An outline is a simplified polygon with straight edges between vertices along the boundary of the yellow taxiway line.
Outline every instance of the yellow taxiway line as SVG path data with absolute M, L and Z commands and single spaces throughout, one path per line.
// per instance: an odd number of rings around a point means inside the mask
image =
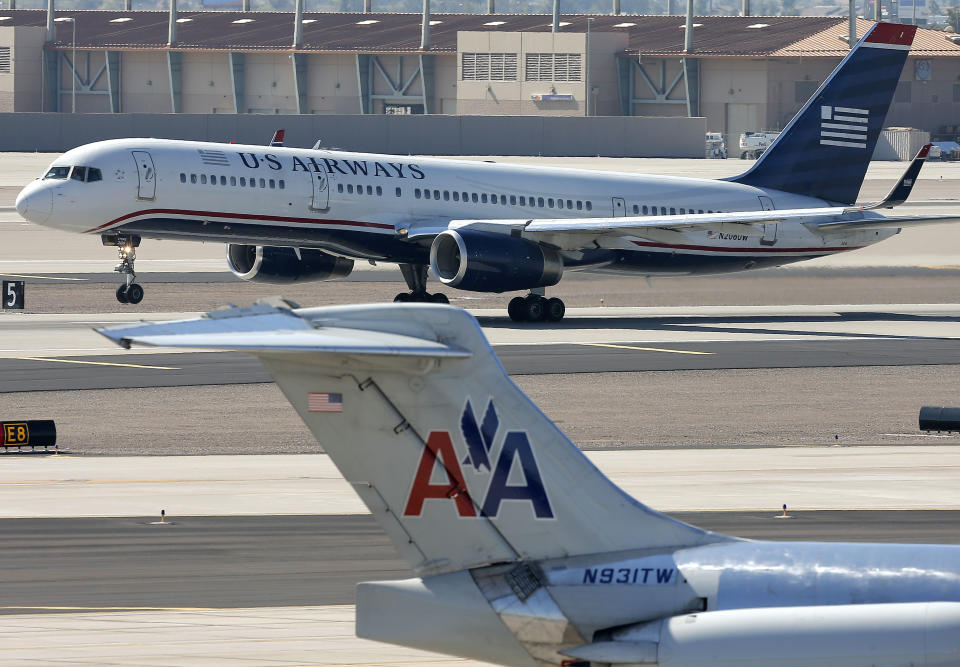
M 576 345 L 626 349 L 645 351 L 672 353 L 678 354 L 701 355 L 712 355 L 716 353 L 687 350 L 681 350 L 638 346 L 618 344 L 581 342 Z

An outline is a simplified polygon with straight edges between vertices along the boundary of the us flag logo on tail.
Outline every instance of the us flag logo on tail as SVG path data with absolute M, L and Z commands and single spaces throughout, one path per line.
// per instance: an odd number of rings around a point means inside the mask
M 841 107 L 821 106 L 821 122 L 820 145 L 849 147 L 866 149 L 869 113 L 867 109 Z

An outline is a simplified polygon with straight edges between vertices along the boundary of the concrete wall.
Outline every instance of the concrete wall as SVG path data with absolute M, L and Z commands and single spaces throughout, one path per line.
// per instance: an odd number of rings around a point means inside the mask
M 0 27 L 0 46 L 11 47 L 11 72 L 7 74 L 0 74 L 0 112 L 6 112 L 40 109 L 42 94 L 42 47 L 44 42 L 45 28 L 31 27 Z
M 0 113 L 0 151 L 30 151 L 59 152 L 93 141 L 125 137 L 157 137 L 262 144 L 268 142 L 275 129 L 286 128 L 288 145 L 310 147 L 320 137 L 324 146 L 351 150 L 400 154 L 600 156 L 628 157 L 703 157 L 706 126 L 704 118 L 603 117 L 560 117 L 327 115 L 143 114 L 67 114 Z

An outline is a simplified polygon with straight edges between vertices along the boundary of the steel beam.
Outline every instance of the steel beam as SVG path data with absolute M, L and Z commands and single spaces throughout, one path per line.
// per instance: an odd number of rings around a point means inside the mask
M 426 54 L 420 54 L 420 69 L 423 97 L 424 113 L 429 114 L 436 113 L 434 102 L 435 56 Z
M 372 113 L 371 103 L 372 81 L 372 75 L 371 58 L 373 57 L 368 54 L 357 54 L 357 69 L 360 111 L 361 114 L 368 114 Z
M 691 58 L 687 57 L 682 59 L 682 63 L 684 74 L 686 93 L 687 113 L 688 117 L 697 117 L 701 115 L 699 105 L 700 81 L 700 60 L 697 58 Z
M 633 97 L 632 86 L 632 59 L 623 57 L 615 58 L 617 70 L 618 91 L 620 107 L 620 115 L 625 116 L 629 116 L 633 115 L 633 111 L 631 101 Z
M 121 109 L 120 94 L 120 79 L 121 53 L 116 51 L 106 51 L 105 56 L 107 75 L 108 90 L 110 97 L 110 109 L 111 113 L 120 113 Z
M 307 107 L 308 55 L 303 53 L 293 53 L 292 58 L 294 73 L 294 81 L 295 97 L 297 105 L 297 113 L 302 114 L 307 113 Z
M 229 52 L 229 61 L 235 113 L 244 113 L 245 105 L 245 58 L 243 53 L 235 52 Z
M 45 77 L 46 89 L 45 93 L 46 101 L 46 110 L 53 112 L 60 112 L 61 108 L 59 91 L 61 87 L 61 72 L 59 55 L 57 51 L 47 50 L 44 51 L 45 69 Z
M 174 51 L 168 51 L 167 56 L 168 70 L 170 83 L 171 99 L 171 109 L 172 113 L 182 113 L 182 85 L 183 53 Z

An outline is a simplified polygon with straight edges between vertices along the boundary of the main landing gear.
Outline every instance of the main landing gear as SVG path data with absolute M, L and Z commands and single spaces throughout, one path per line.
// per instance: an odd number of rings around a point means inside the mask
M 102 241 L 104 245 L 116 245 L 120 262 L 113 270 L 124 276 L 125 283 L 117 288 L 116 297 L 119 303 L 137 305 L 144 299 L 144 289 L 135 282 L 136 276 L 134 268 L 136 255 L 136 249 L 140 241 L 139 237 L 103 236 Z
M 397 294 L 394 299 L 395 302 L 409 302 L 432 303 L 449 304 L 449 299 L 441 292 L 431 294 L 426 291 L 427 277 L 427 265 L 399 264 L 400 269 L 406 283 L 411 291 Z
M 508 313 L 511 319 L 516 322 L 537 322 L 541 321 L 556 322 L 562 320 L 565 314 L 565 303 L 560 299 L 555 297 L 547 299 L 544 295 L 531 292 L 527 297 L 515 297 L 508 303 Z

